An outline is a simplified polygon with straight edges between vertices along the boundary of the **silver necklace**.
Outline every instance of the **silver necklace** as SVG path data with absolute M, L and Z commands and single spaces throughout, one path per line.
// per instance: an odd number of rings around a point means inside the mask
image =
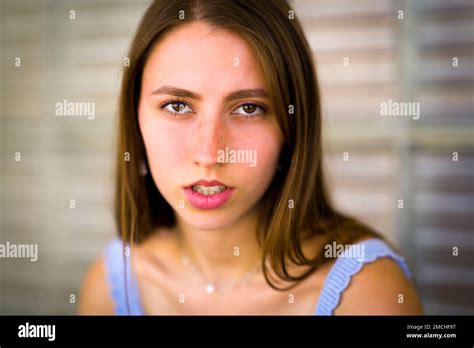
M 226 285 L 217 285 L 217 281 L 211 281 L 206 277 L 202 271 L 192 259 L 186 254 L 181 257 L 181 263 L 186 266 L 191 268 L 195 272 L 199 274 L 204 279 L 205 285 L 205 291 L 209 296 L 217 292 L 222 294 L 230 290 L 243 286 L 249 286 L 253 278 L 261 269 L 261 265 L 254 269 L 246 273 L 241 277 L 235 281 L 230 283 Z

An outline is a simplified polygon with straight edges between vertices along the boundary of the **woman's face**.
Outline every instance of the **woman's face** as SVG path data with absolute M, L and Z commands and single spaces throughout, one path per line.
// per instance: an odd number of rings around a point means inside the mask
M 256 212 L 258 203 L 270 184 L 277 168 L 283 137 L 272 109 L 267 87 L 255 56 L 246 42 L 236 34 L 220 29 L 214 29 L 201 21 L 181 26 L 166 35 L 153 49 L 144 68 L 139 106 L 139 124 L 144 141 L 151 174 L 158 189 L 182 221 L 195 228 L 211 230 L 228 227 L 252 212 Z

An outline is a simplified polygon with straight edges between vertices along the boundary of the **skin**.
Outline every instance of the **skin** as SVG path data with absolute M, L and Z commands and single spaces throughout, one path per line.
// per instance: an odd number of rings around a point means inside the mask
M 244 90 L 268 90 L 252 51 L 238 35 L 220 30 L 215 30 L 203 23 L 196 23 L 178 29 L 161 41 L 153 50 L 144 70 L 139 108 L 139 122 L 144 141 L 150 168 L 154 181 L 163 196 L 173 208 L 178 221 L 177 231 L 188 251 L 207 275 L 230 279 L 240 276 L 259 263 L 260 253 L 253 231 L 256 227 L 258 202 L 267 189 L 277 168 L 280 150 L 283 144 L 283 137 L 275 116 L 271 113 L 271 100 L 267 97 L 251 97 L 228 100 L 230 94 Z M 188 203 L 182 188 L 201 179 L 217 180 L 235 189 L 231 200 L 218 209 L 202 210 Z M 257 163 L 254 168 L 247 163 L 219 163 L 217 153 L 227 148 L 237 150 L 246 149 L 256 151 Z M 179 97 L 168 91 L 156 93 L 162 86 L 173 86 L 198 94 L 201 98 Z M 244 250 L 241 257 L 233 256 L 234 246 Z M 183 104 L 162 105 L 178 98 Z M 180 106 L 185 109 L 180 115 L 175 112 Z M 254 103 L 261 104 L 268 112 L 264 111 Z M 235 58 L 239 59 L 238 66 L 234 66 Z M 180 199 L 185 204 L 180 208 Z
M 313 314 L 323 283 L 332 263 L 325 264 L 292 290 L 281 292 L 269 287 L 261 273 L 254 274 L 250 285 L 233 289 L 222 294 L 217 293 L 210 296 L 203 291 L 207 278 L 222 284 L 230 284 L 260 264 L 260 250 L 254 233 L 257 221 L 258 202 L 268 187 L 277 169 L 283 138 L 268 98 L 256 96 L 227 100 L 233 92 L 245 89 L 258 89 L 266 91 L 267 87 L 252 50 L 237 34 L 214 28 L 199 22 L 182 26 L 171 32 L 154 47 L 144 70 L 139 108 L 139 122 L 144 141 L 151 173 L 157 187 L 175 212 L 177 224 L 172 230 L 161 229 L 146 241 L 132 249 L 133 269 L 138 281 L 142 303 L 146 313 L 157 314 Z M 353 279 L 342 298 L 335 314 L 419 314 L 422 310 L 418 297 L 411 283 L 405 278 L 396 264 L 389 259 L 381 259 L 364 267 Z M 100 257 L 91 267 L 85 278 L 80 297 L 79 312 L 83 314 L 113 314 L 113 304 L 105 274 L 104 260 Z M 183 188 L 201 179 L 215 179 L 235 188 L 232 198 L 225 205 L 213 210 L 204 210 L 193 207 L 183 195 Z M 223 164 L 217 162 L 217 151 L 226 147 L 233 149 L 251 149 L 257 151 L 257 167 L 251 167 L 247 164 Z M 177 98 L 168 91 L 155 92 L 163 86 L 173 86 L 198 94 L 201 98 L 179 97 L 180 104 L 164 104 Z M 312 253 L 323 246 L 320 238 L 316 237 L 303 247 L 305 252 Z M 189 254 L 201 271 L 197 272 L 180 262 L 184 253 Z M 259 114 L 258 108 L 241 107 L 250 103 L 259 103 L 268 109 L 265 114 Z M 397 303 L 398 293 L 405 294 L 405 303 Z M 179 303 L 179 295 L 185 295 L 185 303 Z M 235 247 L 239 247 L 239 255 L 235 257 Z M 250 118 L 247 113 L 259 115 Z M 180 208 L 180 199 L 186 203 Z M 236 57 L 240 65 L 234 66 Z

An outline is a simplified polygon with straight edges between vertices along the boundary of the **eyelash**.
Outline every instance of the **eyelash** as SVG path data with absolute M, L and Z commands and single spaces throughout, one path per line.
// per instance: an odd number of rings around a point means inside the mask
M 252 105 L 256 106 L 261 109 L 261 112 L 257 114 L 253 115 L 247 114 L 248 115 L 242 114 L 238 114 L 246 118 L 253 118 L 266 115 L 268 111 L 268 109 L 266 106 L 256 102 L 248 102 L 240 105 L 235 109 L 237 109 L 243 106 L 248 105 Z M 188 104 L 178 98 L 176 99 L 169 99 L 164 103 L 160 105 L 160 109 L 171 115 L 175 117 L 180 114 L 176 112 L 172 112 L 166 109 L 166 106 L 173 103 L 178 103 L 183 104 L 189 107 L 190 107 Z

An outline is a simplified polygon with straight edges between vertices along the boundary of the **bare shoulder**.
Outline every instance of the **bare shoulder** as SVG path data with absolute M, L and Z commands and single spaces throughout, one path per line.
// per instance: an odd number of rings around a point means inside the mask
M 411 281 L 407 278 L 402 270 L 394 260 L 388 257 L 384 257 L 370 263 L 365 264 L 359 272 L 353 276 L 349 285 L 343 293 L 339 305 L 335 311 L 335 315 L 419 315 L 423 314 L 422 304 L 415 288 Z
M 110 295 L 110 289 L 106 277 L 105 259 L 102 255 L 90 266 L 83 280 L 80 292 L 79 300 L 78 313 L 82 315 L 109 315 L 114 314 L 114 307 L 112 299 Z

